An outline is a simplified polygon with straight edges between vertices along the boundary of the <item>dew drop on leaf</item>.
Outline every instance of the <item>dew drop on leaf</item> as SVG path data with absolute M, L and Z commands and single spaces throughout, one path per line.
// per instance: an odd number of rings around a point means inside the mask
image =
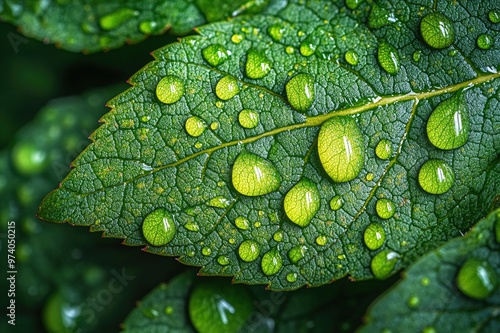
M 326 245 L 327 241 L 328 241 L 327 237 L 323 235 L 320 235 L 316 237 L 316 240 L 315 240 L 318 245 L 322 246 Z
M 380 224 L 376 223 L 372 223 L 365 229 L 364 234 L 364 241 L 366 246 L 371 250 L 376 250 L 380 248 L 384 243 L 386 238 L 386 234 L 384 229 Z
M 472 298 L 480 300 L 487 298 L 497 289 L 498 283 L 498 277 L 494 269 L 487 261 L 476 258 L 469 258 L 460 268 L 457 277 L 457 285 L 459 290 L 464 294 Z
M 299 260 L 303 258 L 307 250 L 307 247 L 304 245 L 298 245 L 300 246 L 296 246 L 289 250 L 288 255 L 289 258 L 291 262 L 295 264 L 298 263 Z
M 429 327 L 425 327 L 422 331 L 422 333 L 437 333 L 436 329 L 434 327 L 428 326 Z
M 231 42 L 235 44 L 239 44 L 240 43 L 244 40 L 244 36 L 240 34 L 233 34 L 231 38 Z
M 232 201 L 228 199 L 223 196 L 217 196 L 209 200 L 207 204 L 212 207 L 219 208 L 226 208 L 230 206 L 231 202 Z
M 293 54 L 295 52 L 295 48 L 291 46 L 287 46 L 285 49 L 285 52 L 288 54 Z
M 219 44 L 214 44 L 207 47 L 202 50 L 202 55 L 203 57 L 210 65 L 215 67 L 225 62 L 227 59 L 230 53 L 228 51 L 223 45 Z
M 187 222 L 184 226 L 187 230 L 192 231 L 199 231 L 199 225 L 193 222 Z
M 288 218 L 294 223 L 301 227 L 304 227 L 308 225 L 320 207 L 320 194 L 315 183 L 307 179 L 303 179 L 293 186 L 286 194 L 284 200 L 284 210 Z
M 455 149 L 463 145 L 467 142 L 470 130 L 470 125 L 468 112 L 464 95 L 462 94 L 456 94 L 455 96 L 441 102 L 433 111 L 428 119 L 426 128 L 428 137 L 431 143 L 438 148 L 445 150 Z
M 238 94 L 240 90 L 238 84 L 238 82 L 236 78 L 228 75 L 220 79 L 217 84 L 215 90 L 215 92 L 218 98 L 222 100 L 228 100 L 232 98 Z
M 126 22 L 139 14 L 138 12 L 129 8 L 120 8 L 114 12 L 104 16 L 100 18 L 99 23 L 102 29 L 107 30 L 113 30 L 117 28 Z
M 29 142 L 17 142 L 11 151 L 12 157 L 12 163 L 18 173 L 25 175 L 31 175 L 38 174 L 42 172 L 48 167 L 50 162 L 49 157 L 44 149 L 41 149 L 33 143 Z
M 139 31 L 145 34 L 151 34 L 155 32 L 158 26 L 158 23 L 155 21 L 144 21 L 139 24 Z
M 267 194 L 277 190 L 279 187 L 281 182 L 281 178 L 275 166 L 270 162 L 259 156 L 243 150 L 237 157 L 234 163 L 232 171 L 232 183 L 235 189 L 240 193 L 247 196 L 257 196 Z
M 368 20 L 368 24 L 370 28 L 377 29 L 395 22 L 398 20 L 393 13 L 391 13 L 386 9 L 375 3 L 372 6 Z
M 314 54 L 316 50 L 317 46 L 316 43 L 315 36 L 311 34 L 312 35 L 307 36 L 301 43 L 299 49 L 300 53 L 304 56 L 308 57 Z
M 219 256 L 217 259 L 217 261 L 220 265 L 225 266 L 229 264 L 230 262 L 229 258 L 226 256 Z
M 423 164 L 419 171 L 418 178 L 419 183 L 422 188 L 427 192 L 431 194 L 440 194 L 444 193 L 449 190 L 452 186 L 454 182 L 454 173 L 452 169 L 445 161 L 438 159 L 430 159 Z
M 377 157 L 383 160 L 389 159 L 391 157 L 392 153 L 392 145 L 390 141 L 386 139 L 381 139 L 378 143 L 375 149 L 375 153 Z
M 143 222 L 142 227 L 142 231 L 145 238 L 148 243 L 154 246 L 161 246 L 165 245 L 171 241 L 174 237 L 176 233 L 176 228 L 173 217 L 167 210 L 163 209 L 157 209 L 146 216 Z
M 153 319 L 157 317 L 158 317 L 159 313 L 156 309 L 150 308 L 146 308 L 142 310 L 143 315 L 147 317 L 148 318 Z
M 284 237 L 283 231 L 280 230 L 276 232 L 273 235 L 273 239 L 277 242 L 281 242 L 283 239 L 283 235 Z
M 333 211 L 337 211 L 338 210 L 342 207 L 344 202 L 342 197 L 339 195 L 335 195 L 330 201 L 330 207 Z
M 196 116 L 191 116 L 193 117 L 188 118 L 185 123 L 185 129 L 188 134 L 193 137 L 198 137 L 202 135 L 205 130 L 207 126 L 203 120 Z
M 353 10 L 357 8 L 362 2 L 364 0 L 346 0 L 346 5 L 349 9 Z
M 240 216 L 238 216 L 235 220 L 235 224 L 238 229 L 243 230 L 248 230 L 250 226 L 250 223 L 247 218 Z
M 480 34 L 477 38 L 476 43 L 478 47 L 485 50 L 490 49 L 493 45 L 494 42 L 492 37 L 488 34 L 487 34 L 483 33 L 485 34 Z
M 326 122 L 322 125 L 318 135 L 318 151 L 321 163 L 329 176 L 336 182 L 346 182 L 351 180 L 358 176 L 364 165 L 365 152 L 363 136 L 354 118 L 346 117 L 334 117 Z
M 427 44 L 432 47 L 437 49 L 441 49 L 445 48 L 449 46 L 454 42 L 455 36 L 455 29 L 452 21 L 447 17 L 443 14 L 438 12 L 434 12 L 429 14 L 422 18 L 420 25 L 420 30 L 422 37 Z
M 496 23 L 495 24 L 500 22 L 500 10 L 498 9 L 494 9 L 489 11 L 488 16 L 489 19 L 492 23 Z
M 379 279 L 383 279 L 388 277 L 392 272 L 396 264 L 400 257 L 401 256 L 397 253 L 388 249 L 384 249 L 372 258 L 371 263 L 371 269 L 375 277 Z
M 353 50 L 348 50 L 345 54 L 345 58 L 346 62 L 353 66 L 357 65 L 359 61 L 359 57 L 357 53 Z
M 408 300 L 408 302 L 407 303 L 410 308 L 417 308 L 420 303 L 420 298 L 417 296 L 411 296 Z
M 377 55 L 378 61 L 381 67 L 388 73 L 394 75 L 399 72 L 400 64 L 399 56 L 398 52 L 396 48 L 390 44 L 386 42 L 381 42 L 378 48 Z
M 264 254 L 261 262 L 261 266 L 263 273 L 269 276 L 272 275 L 276 274 L 282 268 L 283 262 L 278 250 L 275 248 Z
M 416 62 L 418 62 L 420 60 L 422 52 L 419 50 L 418 50 L 414 52 L 412 56 L 413 60 Z
M 272 67 L 271 61 L 265 56 L 263 52 L 251 49 L 247 54 L 247 58 L 245 68 L 247 77 L 254 79 L 259 79 L 265 77 L 270 71 Z
M 220 124 L 219 123 L 218 121 L 215 121 L 210 124 L 210 129 L 214 131 L 218 129 L 219 129 Z
M 203 247 L 202 249 L 202 253 L 204 256 L 208 256 L 212 254 L 212 252 L 211 248 L 207 247 Z
M 284 31 L 285 31 L 284 27 L 278 24 L 273 24 L 275 25 L 271 25 L 268 29 L 268 33 L 274 41 L 278 42 L 279 41 L 282 39 Z
M 251 262 L 255 260 L 259 257 L 260 252 L 260 248 L 257 242 L 256 242 L 252 240 L 244 240 L 240 245 L 238 249 L 238 254 L 241 259 L 246 262 Z
M 166 315 L 170 315 L 173 314 L 174 310 L 175 309 L 171 306 L 166 306 L 164 310 L 164 312 Z
M 297 273 L 289 273 L 288 275 L 287 273 L 286 280 L 291 283 L 292 283 L 296 281 L 297 279 Z
M 172 104 L 178 101 L 183 96 L 184 92 L 184 83 L 179 77 L 170 75 L 165 77 L 160 80 L 156 87 L 156 94 L 158 99 L 162 102 L 166 104 Z
M 298 111 L 303 112 L 307 111 L 312 105 L 314 101 L 315 97 L 315 90 L 314 85 L 315 81 L 313 77 L 308 74 L 301 73 L 291 78 L 286 85 L 286 92 L 288 101 L 293 108 Z
M 388 219 L 392 217 L 394 215 L 395 211 L 395 205 L 393 201 L 389 199 L 383 198 L 376 201 L 376 211 L 378 216 L 383 219 Z
M 259 115 L 256 111 L 248 109 L 244 109 L 239 113 L 238 117 L 238 121 L 241 126 L 245 128 L 250 129 L 254 128 L 258 125 L 259 121 Z

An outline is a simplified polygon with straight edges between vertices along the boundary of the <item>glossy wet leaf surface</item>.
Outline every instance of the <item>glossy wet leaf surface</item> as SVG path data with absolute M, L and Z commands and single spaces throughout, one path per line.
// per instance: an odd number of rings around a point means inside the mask
M 60 188 L 45 198 L 38 213 L 42 219 L 91 227 L 92 231 L 103 231 L 106 236 L 123 238 L 126 245 L 146 246 L 148 252 L 179 257 L 180 262 L 202 267 L 201 274 L 234 276 L 236 282 L 270 284 L 270 289 L 285 290 L 308 285 L 321 285 L 350 274 L 355 279 L 386 278 L 430 249 L 470 228 L 470 222 L 484 215 L 499 186 L 499 81 L 495 66 L 500 58 L 499 48 L 477 49 L 463 24 L 474 24 L 475 34 L 486 33 L 497 38 L 499 29 L 487 16 L 493 5 L 484 3 L 471 10 L 472 3 L 446 5 L 387 3 L 382 24 L 369 28 L 369 3 L 363 2 L 354 10 L 344 8 L 344 2 L 314 1 L 304 3 L 291 1 L 272 16 L 258 15 L 200 27 L 199 34 L 154 52 L 155 60 L 131 77 L 131 88 L 108 103 L 114 109 L 103 118 L 104 125 L 92 136 L 93 143 L 73 162 L 75 167 Z M 440 149 L 430 142 L 426 132 L 427 120 L 439 103 L 461 93 L 470 124 L 466 143 L 455 149 Z M 421 17 L 438 9 L 451 19 L 457 32 L 453 44 L 443 49 L 432 48 L 418 38 Z M 166 245 L 152 246 L 141 231 L 145 217 L 160 208 L 172 215 L 177 234 Z M 289 202 L 285 206 L 285 197 L 296 184 L 306 180 L 314 184 L 319 194 L 308 191 L 294 195 L 303 207 L 312 207 L 297 224 Z M 162 103 L 155 90 L 163 78 L 175 76 L 183 82 L 183 94 L 170 104 Z M 389 73 L 378 64 L 377 51 L 380 43 L 387 43 L 398 50 L 398 73 Z M 371 223 L 380 223 L 386 235 L 383 244 L 365 245 L 364 232 Z M 207 126 L 200 136 L 189 135 L 185 128 L 187 119 L 196 115 Z M 215 44 L 227 50 L 224 62 L 214 62 L 202 52 Z M 419 172 L 426 162 L 440 160 L 452 170 L 436 168 L 420 182 Z M 239 121 L 241 110 L 254 110 L 259 116 L 256 126 L 243 126 Z M 345 60 L 345 53 L 355 48 L 359 60 L 355 68 Z M 260 63 L 255 76 L 246 67 L 249 60 Z M 377 212 L 376 202 L 384 198 L 393 203 Z M 299 51 L 305 42 L 312 51 L 304 54 Z M 385 147 L 376 148 L 383 139 Z M 293 81 L 298 76 L 307 80 Z
M 500 244 L 497 240 L 495 231 L 500 224 L 500 210 L 497 209 L 475 225 L 467 235 L 452 240 L 421 258 L 407 270 L 404 279 L 397 284 L 374 303 L 367 316 L 367 323 L 359 332 L 398 331 L 401 327 L 410 332 L 424 332 L 431 329 L 435 332 L 454 332 L 458 329 L 469 332 L 497 332 L 500 322 L 497 313 L 500 303 L 500 291 L 498 287 L 498 279 L 500 275 Z

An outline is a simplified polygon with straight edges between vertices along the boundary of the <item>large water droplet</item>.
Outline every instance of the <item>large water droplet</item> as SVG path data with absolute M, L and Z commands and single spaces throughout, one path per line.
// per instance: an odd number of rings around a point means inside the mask
M 489 49 L 493 46 L 494 42 L 493 38 L 488 34 L 480 34 L 477 38 L 476 43 L 478 47 L 485 50 Z
M 259 79 L 265 77 L 270 71 L 272 67 L 271 65 L 271 61 L 267 58 L 263 52 L 258 51 L 254 50 L 250 50 L 247 54 L 246 67 L 245 65 L 246 73 L 247 77 L 254 79 Z
M 240 216 L 235 219 L 235 223 L 236 227 L 240 229 L 241 230 L 248 230 L 250 226 L 250 223 L 247 218 Z
M 213 44 L 203 49 L 202 54 L 203 57 L 210 65 L 215 67 L 221 64 L 226 61 L 230 53 L 225 47 L 220 44 Z
M 364 165 L 364 158 L 365 152 L 363 135 L 356 123 L 355 119 L 348 117 L 334 117 L 323 124 L 319 132 L 318 139 L 318 151 L 321 163 L 329 176 L 336 182 L 346 182 L 351 180 L 358 176 Z
M 161 246 L 165 245 L 171 241 L 174 237 L 176 233 L 176 228 L 173 217 L 167 210 L 163 209 L 157 209 L 146 216 L 143 222 L 142 227 L 142 231 L 145 238 L 147 242 L 154 246 Z
M 335 211 L 339 210 L 343 205 L 344 202 L 342 197 L 339 195 L 335 195 L 330 201 L 330 208 Z
M 121 25 L 135 16 L 139 14 L 137 11 L 127 8 L 120 8 L 114 12 L 100 18 L 99 23 L 101 27 L 105 30 L 112 30 L 117 28 Z
M 320 194 L 315 184 L 309 180 L 303 179 L 292 187 L 287 193 L 284 200 L 284 209 L 287 216 L 291 221 L 299 226 L 304 227 L 308 225 L 320 207 Z
M 345 59 L 349 64 L 354 66 L 358 64 L 359 60 L 359 57 L 357 53 L 353 50 L 348 50 L 345 54 Z
M 376 223 L 372 223 L 365 229 L 364 236 L 364 241 L 366 246 L 371 250 L 376 250 L 380 248 L 384 243 L 386 238 L 386 234 L 384 229 L 380 224 Z
M 263 273 L 269 276 L 270 275 L 276 274 L 282 268 L 283 262 L 278 250 L 275 248 L 264 254 L 261 262 L 261 266 Z
M 179 77 L 175 76 L 166 76 L 160 80 L 156 87 L 156 94 L 158 99 L 162 102 L 166 104 L 172 104 L 178 101 L 183 96 L 184 92 L 184 83 Z
M 489 11 L 488 16 L 489 19 L 492 23 L 496 23 L 495 24 L 500 22 L 500 10 L 498 9 L 494 9 Z
M 421 187 L 427 192 L 431 194 L 440 194 L 444 193 L 450 189 L 454 182 L 454 173 L 450 166 L 444 161 L 439 159 L 431 159 L 424 163 L 420 169 L 418 176 L 418 180 Z
M 193 137 L 198 137 L 202 135 L 206 128 L 207 127 L 204 121 L 200 118 L 196 116 L 191 116 L 193 117 L 188 118 L 185 123 L 185 129 L 188 134 Z
M 457 276 L 457 285 L 459 290 L 466 295 L 472 298 L 480 300 L 487 298 L 497 289 L 498 283 L 498 277 L 494 269 L 487 261 L 476 258 L 469 258 L 461 267 Z
M 298 245 L 300 246 L 296 246 L 289 250 L 288 255 L 289 258 L 291 262 L 295 264 L 298 263 L 299 260 L 303 258 L 307 250 L 307 247 L 304 245 Z
M 286 92 L 288 101 L 293 108 L 298 111 L 303 112 L 307 111 L 312 105 L 314 101 L 315 97 L 314 79 L 311 75 L 302 73 L 293 77 L 286 85 Z
M 308 36 L 301 42 L 299 50 L 302 55 L 308 57 L 314 54 L 316 50 L 317 46 L 317 42 L 316 37 L 312 34 Z
M 467 142 L 470 130 L 469 117 L 464 94 L 457 94 L 453 97 L 443 101 L 434 109 L 428 120 L 426 128 L 428 137 L 432 144 L 438 148 L 446 150 L 454 149 L 463 145 Z
M 379 279 L 383 279 L 388 277 L 392 272 L 396 264 L 400 257 L 399 254 L 388 249 L 384 249 L 372 258 L 371 265 L 371 269 L 375 277 Z
M 452 21 L 442 13 L 434 12 L 425 16 L 421 21 L 420 26 L 420 30 L 422 37 L 427 44 L 432 47 L 437 49 L 441 49 L 445 48 L 449 46 L 454 42 L 455 36 L 455 29 Z
M 238 84 L 238 82 L 236 78 L 232 76 L 225 76 L 219 80 L 216 86 L 215 92 L 218 98 L 222 100 L 228 100 L 232 98 L 238 94 L 240 90 Z
M 242 151 L 237 157 L 233 166 L 232 175 L 232 182 L 235 189 L 241 194 L 249 196 L 255 196 L 267 194 L 277 190 L 279 187 L 281 182 L 281 178 L 275 166 L 270 162 L 257 155 L 250 153 L 246 151 Z
M 255 260 L 259 257 L 260 252 L 260 248 L 257 242 L 256 242 L 252 240 L 244 240 L 240 245 L 238 249 L 238 254 L 241 259 L 246 262 L 251 262 Z
M 272 39 L 277 42 L 281 40 L 283 36 L 283 34 L 285 30 L 282 26 L 278 24 L 273 24 L 275 25 L 271 25 L 268 29 L 268 32 Z
M 240 112 L 238 116 L 238 120 L 241 126 L 245 128 L 250 129 L 254 128 L 258 125 L 259 121 L 259 115 L 256 111 L 248 109 L 245 109 Z
M 378 216 L 383 219 L 388 219 L 392 217 L 394 215 L 395 211 L 395 205 L 393 201 L 388 199 L 382 198 L 377 201 L 376 206 L 376 211 Z
M 377 145 L 375 149 L 375 153 L 377 157 L 384 160 L 390 158 L 392 154 L 392 144 L 389 140 L 385 139 L 381 139 Z
M 377 52 L 378 61 L 382 68 L 388 73 L 394 75 L 398 73 L 400 67 L 399 56 L 398 52 L 396 48 L 390 44 L 385 42 L 381 42 L 378 48 L 378 54 Z

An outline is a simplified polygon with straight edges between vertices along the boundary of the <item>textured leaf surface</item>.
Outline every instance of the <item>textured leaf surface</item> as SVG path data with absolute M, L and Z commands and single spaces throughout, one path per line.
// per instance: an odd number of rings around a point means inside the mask
M 4 20 L 20 26 L 21 31 L 27 36 L 42 40 L 46 43 L 54 43 L 66 50 L 92 52 L 120 47 L 126 42 L 138 42 L 150 35 L 159 35 L 170 29 L 171 33 L 183 35 L 190 33 L 194 27 L 215 19 L 221 20 L 231 16 L 263 9 L 267 3 L 263 1 L 260 7 L 246 0 L 233 1 L 227 4 L 221 1 L 217 3 L 199 0 L 187 0 L 121 1 L 84 0 L 74 1 L 61 0 L 43 1 L 35 1 L 0 0 L 0 17 Z
M 471 259 L 477 259 L 486 262 L 493 268 L 496 278 L 500 277 L 500 210 L 496 210 L 486 218 L 482 220 L 465 236 L 450 241 L 436 250 L 427 254 L 410 267 L 405 274 L 405 278 L 377 301 L 368 313 L 366 326 L 359 332 L 380 332 L 386 329 L 390 331 L 397 331 L 403 326 L 406 331 L 417 332 L 456 332 L 457 330 L 471 332 L 497 332 L 500 328 L 500 320 L 497 315 L 500 304 L 500 290 L 497 284 L 490 296 L 479 300 L 464 295 L 457 285 L 459 272 L 466 262 Z
M 431 2 L 414 4 L 384 2 L 384 7 L 364 3 L 355 10 L 344 8 L 344 2 L 312 1 L 292 2 L 272 16 L 258 15 L 200 27 L 199 36 L 189 37 L 155 52 L 155 60 L 131 78 L 131 88 L 108 103 L 114 109 L 102 118 L 103 126 L 91 136 L 93 141 L 74 163 L 75 167 L 60 187 L 43 200 L 38 216 L 46 220 L 90 226 L 92 231 L 103 231 L 106 236 L 123 238 L 126 245 L 147 245 L 152 230 L 148 225 L 145 236 L 142 229 L 145 216 L 161 208 L 166 214 L 157 237 L 173 238 L 167 245 L 147 246 L 149 252 L 172 256 L 189 265 L 202 266 L 202 274 L 231 275 L 236 282 L 267 283 L 273 289 L 293 289 L 305 285 L 321 285 L 350 274 L 355 279 L 384 278 L 435 246 L 469 228 L 471 223 L 487 213 L 484 203 L 493 200 L 499 186 L 500 115 L 498 111 L 500 75 L 495 68 L 500 61 L 499 42 L 487 50 L 477 48 L 474 37 L 486 32 L 496 41 L 500 27 L 489 21 L 488 13 L 494 4 Z M 427 137 L 427 121 L 438 104 L 445 111 L 458 104 L 460 120 L 470 123 L 466 144 L 455 148 L 454 132 L 442 131 L 446 149 L 438 148 Z M 437 10 L 451 19 L 456 34 L 452 45 L 443 49 L 430 48 L 420 37 L 420 18 Z M 397 72 L 391 75 L 380 64 L 380 42 L 391 44 L 382 48 Z M 241 110 L 252 110 L 258 117 L 247 116 L 240 121 Z M 419 175 L 421 169 L 435 169 L 435 173 Z

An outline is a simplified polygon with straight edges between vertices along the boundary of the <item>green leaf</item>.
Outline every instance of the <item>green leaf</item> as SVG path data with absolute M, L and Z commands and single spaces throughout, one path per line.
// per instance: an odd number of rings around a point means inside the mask
M 456 332 L 457 330 L 471 332 L 494 332 L 500 330 L 500 323 L 497 314 L 500 303 L 500 291 L 498 284 L 500 273 L 500 210 L 496 210 L 477 223 L 467 235 L 452 240 L 421 258 L 407 270 L 403 279 L 377 301 L 373 304 L 367 315 L 367 323 L 359 332 L 399 331 L 401 327 L 410 332 Z
M 228 22 L 207 25 L 199 29 L 200 36 L 188 37 L 155 52 L 154 60 L 130 79 L 131 88 L 108 103 L 114 109 L 101 119 L 104 124 L 92 136 L 93 143 L 73 162 L 74 168 L 58 189 L 45 197 L 38 215 L 45 220 L 87 226 L 108 236 L 123 238 L 125 244 L 144 246 L 148 252 L 179 257 L 180 262 L 202 267 L 202 274 L 234 276 L 236 282 L 269 284 L 271 289 L 282 290 L 294 289 L 306 284 L 318 286 L 351 274 L 353 279 L 384 278 L 414 261 L 417 257 L 470 227 L 470 222 L 484 216 L 500 184 L 498 103 L 500 82 L 495 66 L 500 62 L 500 48 L 477 49 L 468 32 L 473 26 L 475 34 L 487 33 L 497 39 L 499 28 L 487 19 L 491 4 L 442 5 L 383 2 L 391 20 L 377 28 L 368 28 L 369 3 L 363 3 L 354 11 L 344 8 L 344 2 L 317 1 L 291 2 L 275 14 L 236 18 Z M 438 10 L 451 19 L 456 33 L 453 45 L 443 49 L 430 48 L 419 36 L 420 17 Z M 379 64 L 377 49 L 381 42 L 388 43 L 398 52 L 398 73 L 389 74 Z M 461 102 L 459 112 L 442 112 L 444 124 L 458 124 L 441 128 L 427 124 L 434 109 L 443 109 Z M 161 241 L 151 236 L 152 225 L 142 223 L 152 212 L 160 226 L 156 228 Z M 259 124 L 248 129 L 255 120 L 238 123 L 241 111 L 251 110 Z M 440 131 L 446 150 L 431 143 L 428 133 Z M 358 65 L 347 64 L 343 55 L 353 49 L 358 55 Z M 469 133 L 461 133 L 460 123 L 469 122 Z M 378 234 L 372 226 L 376 222 L 383 228 Z M 155 245 L 149 244 L 143 232 L 150 235 Z M 368 239 L 384 237 L 386 242 Z
M 190 0 L 120 1 L 87 0 L 73 1 L 64 0 L 52 1 L 10 1 L 6 0 L 0 7 L 0 18 L 19 26 L 26 36 L 42 40 L 46 43 L 54 43 L 60 47 L 72 51 L 92 52 L 120 47 L 125 43 L 133 43 L 138 42 L 150 35 L 159 35 L 169 30 L 172 34 L 184 35 L 190 33 L 193 28 L 209 21 L 221 20 L 234 15 L 259 12 L 264 9 L 268 2 L 264 0 L 251 1 L 247 0 L 232 1 L 228 3 L 221 1 Z

